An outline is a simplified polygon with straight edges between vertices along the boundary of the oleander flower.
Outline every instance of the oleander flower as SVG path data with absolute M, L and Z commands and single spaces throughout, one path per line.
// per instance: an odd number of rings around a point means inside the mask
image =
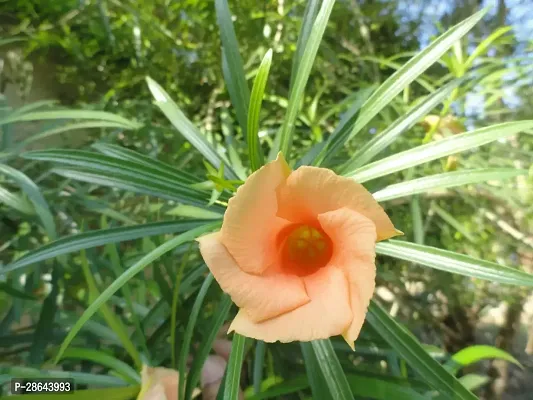
M 276 160 L 267 164 L 250 176 L 229 202 L 220 231 L 199 238 L 200 251 L 208 267 L 223 290 L 230 295 L 239 310 L 229 329 L 243 335 L 268 342 L 308 341 L 342 335 L 352 349 L 364 321 L 367 308 L 375 287 L 375 243 L 399 234 L 382 208 L 365 188 L 351 179 L 340 177 L 329 169 L 304 166 L 292 172 L 281 153 Z

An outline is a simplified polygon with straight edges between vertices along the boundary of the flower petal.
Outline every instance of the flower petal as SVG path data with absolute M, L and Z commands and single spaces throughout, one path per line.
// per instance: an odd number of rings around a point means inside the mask
M 249 273 L 260 274 L 270 265 L 274 262 L 276 255 L 274 247 L 275 234 L 283 227 L 283 221 L 275 216 L 278 208 L 276 193 L 277 187 L 285 181 L 291 171 L 281 153 L 276 160 L 264 166 L 250 176 L 243 185 L 239 187 L 236 194 L 229 202 L 221 231 L 222 241 L 242 270 Z
M 263 275 L 248 274 L 240 269 L 236 262 L 221 241 L 221 234 L 217 232 L 199 238 L 200 251 L 207 265 L 224 292 L 228 293 L 237 306 L 246 309 L 251 320 L 260 321 L 271 318 L 290 311 L 305 304 L 310 301 L 305 288 L 302 278 L 269 270 Z
M 322 339 L 341 334 L 346 330 L 352 319 L 352 314 L 349 301 L 349 291 L 345 275 L 342 270 L 332 267 L 324 267 L 312 275 L 303 278 L 305 282 L 306 289 L 311 301 L 303 306 L 274 318 L 258 323 L 253 321 L 244 309 L 240 310 L 230 326 L 229 332 L 234 331 L 243 335 L 268 342 L 289 342 L 297 340 L 302 341 L 309 341 L 317 339 Z
M 323 168 L 305 166 L 299 168 L 291 174 L 284 184 L 278 189 L 278 216 L 287 220 L 299 222 L 316 218 L 317 215 L 344 207 L 354 210 L 373 221 L 377 229 L 377 241 L 385 240 L 398 234 L 389 218 L 383 209 L 363 186 L 352 179 L 336 175 L 333 171 Z
M 136 400 L 168 400 L 177 398 L 178 392 L 179 375 L 178 371 L 160 367 L 149 367 L 144 364 L 141 372 L 142 388 Z
M 370 219 L 352 210 L 345 208 L 325 213 L 317 216 L 322 228 L 330 237 L 335 245 L 334 253 L 330 263 L 342 269 L 346 275 L 349 283 L 350 303 L 353 316 L 352 322 L 343 335 L 349 346 L 353 348 L 353 343 L 357 338 L 364 321 L 369 302 L 373 295 L 376 275 L 375 260 L 376 227 Z

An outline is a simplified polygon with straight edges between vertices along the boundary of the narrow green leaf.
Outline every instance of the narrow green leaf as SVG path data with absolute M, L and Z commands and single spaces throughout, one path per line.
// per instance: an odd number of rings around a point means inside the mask
M 213 343 L 226 319 L 232 304 L 231 298 L 228 295 L 224 294 L 217 308 L 214 313 L 211 324 L 209 324 L 210 329 L 203 338 L 198 348 L 199 350 L 195 356 L 187 378 L 187 382 L 185 396 L 185 400 L 191 400 L 193 391 L 197 386 L 200 379 L 201 371 L 206 360 L 212 348 Z
M 98 151 L 109 156 L 134 162 L 140 165 L 146 166 L 153 170 L 157 171 L 165 176 L 180 182 L 195 184 L 201 182 L 201 179 L 195 176 L 156 159 L 129 149 L 116 145 L 104 143 L 96 143 L 91 146 Z
M 92 389 L 86 390 L 77 390 L 72 393 L 64 393 L 60 395 L 61 400 L 92 400 L 96 399 L 115 400 L 130 400 L 138 394 L 140 390 L 140 386 L 128 386 L 130 387 L 118 388 Z M 32 400 L 58 400 L 58 394 L 33 394 L 31 397 Z M 8 397 L 11 400 L 27 400 L 27 395 L 16 395 Z
M 31 345 L 28 360 L 30 365 L 38 366 L 43 363 L 47 346 L 53 341 L 53 332 L 56 315 L 58 311 L 58 297 L 59 293 L 58 272 L 57 270 L 53 272 L 52 279 L 52 291 L 46 296 L 39 313 L 39 319 L 34 332 L 34 338 Z
M 425 98 L 421 99 L 418 104 L 413 107 L 405 114 L 396 120 L 384 131 L 373 138 L 354 153 L 346 164 L 346 168 L 351 170 L 359 167 L 367 163 L 396 140 L 401 134 L 409 129 L 424 116 L 450 95 L 453 90 L 457 87 L 462 80 L 454 80 Z
M 316 356 L 318 363 L 318 365 L 324 377 L 330 393 L 335 400 L 349 400 L 354 398 L 347 380 L 330 340 L 328 338 L 323 340 L 315 340 L 311 342 L 312 348 Z
M 179 364 L 179 383 L 178 387 L 180 392 L 179 398 L 184 398 L 186 389 L 185 385 L 186 381 L 185 379 L 187 373 L 186 369 L 187 365 L 187 361 L 190 351 L 190 346 L 191 344 L 195 326 L 205 298 L 208 290 L 214 279 L 213 275 L 210 272 L 205 279 L 200 289 L 190 312 L 180 351 Z
M 171 313 L 171 325 L 170 330 L 171 352 L 171 362 L 172 368 L 176 369 L 178 368 L 177 353 L 177 342 L 178 342 L 176 333 L 177 327 L 177 317 L 179 298 L 180 291 L 183 278 L 183 272 L 188 261 L 192 247 L 192 245 L 184 255 L 180 263 L 176 277 L 172 294 Z
M 487 261 L 449 251 L 427 246 L 395 240 L 391 240 L 376 244 L 376 253 L 389 256 L 399 259 L 412 262 L 440 270 L 471 277 L 507 284 L 522 286 L 533 287 L 533 275 L 522 271 Z
M 264 360 L 266 349 L 266 345 L 264 341 L 258 340 L 256 345 L 254 357 L 253 372 L 253 382 L 254 394 L 259 394 L 261 389 L 261 383 L 263 379 L 263 374 Z
M 291 91 L 294 84 L 294 80 L 299 68 L 299 65 L 303 57 L 311 31 L 315 23 L 321 1 L 319 0 L 310 0 L 307 1 L 305 10 L 302 19 L 302 23 L 297 42 L 296 49 L 292 62 L 291 75 L 289 87 Z
M 143 125 L 136 122 L 132 121 L 111 113 L 101 111 L 79 110 L 55 110 L 53 111 L 39 111 L 28 113 L 17 114 L 17 113 L 9 115 L 0 120 L 0 126 L 8 123 L 34 121 L 70 119 L 80 120 L 84 119 L 95 120 L 99 120 L 117 123 L 123 128 L 128 129 L 138 129 Z
M 293 86 L 290 93 L 288 108 L 281 128 L 277 135 L 279 139 L 279 149 L 288 159 L 292 141 L 292 136 L 298 113 L 303 98 L 304 92 L 317 52 L 330 15 L 335 2 L 335 0 L 323 0 L 322 5 L 311 30 L 300 62 L 296 74 Z
M 451 400 L 474 400 L 478 398 L 470 392 L 461 383 L 426 352 L 415 337 L 401 326 L 373 300 L 371 300 L 367 317 L 367 321 L 390 346 L 417 372 L 419 376 L 436 390 L 441 395 Z
M 361 116 L 357 121 L 348 138 L 354 137 L 358 133 L 384 108 L 389 104 L 394 97 L 407 87 L 435 62 L 457 41 L 466 34 L 481 20 L 488 10 L 488 8 L 480 11 L 456 25 L 440 36 L 427 47 L 412 58 L 384 82 L 372 95 L 363 106 L 361 112 Z
M 13 193 L 4 188 L 0 186 L 0 202 L 22 213 L 29 215 L 35 215 L 35 210 L 32 204 L 25 198 L 16 193 Z
M 142 369 L 142 363 L 140 354 L 130 338 L 129 333 L 126 327 L 117 315 L 109 308 L 107 304 L 103 303 L 99 309 L 106 323 L 116 334 L 125 350 L 128 352 L 138 369 Z M 96 299 L 100 297 L 100 293 L 93 275 L 89 267 L 86 255 L 85 250 L 81 250 L 81 260 L 82 272 L 88 287 L 89 303 L 92 304 Z M 59 360 L 59 355 L 55 360 Z
M 467 366 L 486 359 L 499 359 L 507 361 L 523 368 L 519 361 L 507 352 L 496 347 L 485 345 L 474 345 L 465 348 L 454 354 L 449 362 L 445 365 L 451 369 L 452 373 L 456 374 L 461 369 Z
M 238 177 L 225 157 L 218 153 L 216 149 L 189 119 L 185 115 L 164 89 L 150 77 L 146 77 L 147 84 L 155 100 L 155 103 L 178 131 L 214 166 L 218 169 L 222 163 L 225 165 L 226 176 L 230 179 L 237 179 Z
M 533 127 L 533 121 L 517 121 L 499 124 L 456 135 L 431 143 L 424 145 L 399 153 L 393 155 L 386 158 L 366 165 L 354 171 L 344 173 L 348 176 L 361 183 L 430 161 L 477 147 L 518 133 L 529 128 Z
M 127 183 L 129 177 L 132 184 L 139 184 L 143 182 L 145 187 L 152 188 L 157 191 L 159 187 L 162 191 L 167 191 L 173 193 L 177 199 L 188 203 L 192 203 L 202 205 L 208 201 L 208 194 L 191 187 L 189 180 L 182 181 L 176 174 L 172 174 L 163 171 L 159 168 L 153 167 L 147 163 L 141 164 L 137 162 L 88 151 L 78 150 L 54 149 L 46 150 L 32 151 L 24 153 L 20 156 L 27 159 L 46 161 L 64 165 L 70 165 L 91 172 L 96 172 L 100 177 L 100 181 L 105 180 L 108 176 L 112 179 L 123 178 Z
M 29 39 L 22 37 L 13 37 L 9 38 L 4 38 L 0 39 L 0 46 L 3 46 L 9 44 L 19 42 L 26 41 Z
M 209 197 L 200 201 L 200 192 L 193 197 L 188 195 L 190 192 L 189 188 L 181 189 L 176 186 L 163 181 L 155 181 L 144 176 L 135 176 L 130 173 L 115 172 L 113 175 L 104 175 L 100 171 L 88 169 L 72 167 L 70 168 L 52 168 L 51 172 L 67 178 L 75 180 L 113 188 L 121 189 L 135 193 L 145 194 L 163 199 L 181 202 L 214 211 L 222 209 L 220 205 L 208 205 Z M 182 189 L 187 193 L 182 192 Z
M 141 382 L 141 380 L 138 372 L 124 362 L 102 351 L 94 349 L 78 348 L 70 348 L 65 351 L 62 358 L 65 359 L 76 359 L 90 361 L 110 369 L 118 373 L 122 378 L 131 383 L 135 384 Z
M 27 176 L 21 172 L 13 168 L 3 164 L 0 164 L 0 173 L 4 174 L 14 180 L 26 194 L 33 205 L 36 213 L 39 217 L 47 234 L 52 240 L 56 238 L 56 231 L 54 218 L 47 203 L 36 184 Z
M 223 213 L 208 210 L 201 208 L 183 204 L 175 207 L 166 212 L 165 211 L 165 215 L 181 217 L 187 218 L 208 219 L 219 219 L 223 217 Z
M 459 221 L 452 215 L 437 205 L 436 202 L 432 202 L 431 209 L 445 222 L 453 228 L 458 232 L 462 234 L 465 238 L 474 243 L 477 241 L 477 238 Z
M 413 196 L 411 200 L 410 206 L 412 215 L 414 241 L 418 244 L 424 244 L 425 238 L 424 225 L 423 216 L 421 208 L 419 196 Z
M 233 337 L 230 356 L 226 369 L 225 391 L 224 391 L 223 400 L 239 400 L 240 382 L 244 352 L 244 346 L 247 338 L 236 333 L 235 333 Z
M 301 348 L 308 381 L 311 389 L 313 399 L 334 400 L 330 392 L 324 376 L 318 364 L 318 361 L 314 350 L 310 342 L 301 342 L 300 345 Z
M 27 254 L 13 263 L 0 268 L 0 276 L 7 273 L 38 262 L 57 257 L 61 255 L 108 244 L 115 243 L 152 236 L 183 232 L 200 227 L 206 224 L 209 220 L 188 220 L 186 221 L 169 221 L 152 223 L 136 226 L 112 228 L 82 233 L 61 238 L 45 245 Z
M 63 353 L 78 333 L 83 325 L 98 311 L 100 307 L 124 285 L 130 279 L 154 261 L 163 255 L 178 246 L 189 241 L 193 240 L 202 234 L 212 230 L 220 226 L 219 222 L 204 225 L 184 233 L 166 242 L 149 253 L 142 258 L 127 270 L 108 287 L 104 290 L 98 298 L 93 302 L 89 306 L 81 316 L 77 323 L 72 327 L 67 336 L 63 342 L 55 359 L 56 363 L 61 358 Z
M 241 56 L 239 52 L 239 45 L 235 33 L 231 14 L 227 0 L 215 0 L 215 6 L 218 26 L 219 26 L 222 44 L 223 70 L 225 80 L 232 104 L 236 112 L 238 121 L 245 137 L 247 137 L 247 124 L 248 106 L 250 99 L 250 94 L 248 86 Z
M 511 178 L 516 176 L 528 174 L 528 170 L 524 170 L 509 168 L 485 168 L 481 169 L 462 170 L 433 175 L 411 180 L 388 186 L 383 189 L 373 193 L 373 197 L 379 202 L 385 201 L 426 192 L 436 189 L 442 189 L 471 184 L 496 180 L 502 180 Z
M 140 322 L 139 313 L 133 302 L 134 297 L 130 286 L 127 282 L 122 288 L 121 293 L 126 306 L 126 310 L 130 313 L 133 324 L 135 328 L 135 336 L 143 351 L 148 362 L 149 360 L 149 351 L 146 344 L 146 338 Z M 116 246 L 112 243 L 107 243 L 105 246 L 105 251 L 109 257 L 111 269 L 112 269 L 115 277 L 116 279 L 123 273 L 124 269 L 122 265 L 120 256 Z M 104 229 L 108 229 L 108 225 L 105 216 L 102 216 L 100 220 L 100 226 Z
M 513 28 L 510 26 L 503 26 L 498 28 L 493 32 L 479 44 L 468 58 L 464 64 L 463 69 L 467 70 L 471 67 L 476 59 L 480 56 L 500 37 L 508 32 Z
M 57 104 L 57 100 L 39 100 L 41 101 L 37 101 L 30 103 L 26 104 L 11 111 L 11 115 L 15 114 L 17 115 L 30 112 L 39 109 L 39 108 L 50 107 L 56 104 Z
M 265 55 L 260 65 L 256 76 L 254 82 L 250 99 L 250 104 L 248 116 L 248 129 L 247 133 L 248 139 L 248 146 L 251 168 L 254 172 L 264 164 L 263 155 L 260 146 L 258 134 L 259 128 L 259 117 L 265 89 L 272 60 L 272 49 L 269 49 Z

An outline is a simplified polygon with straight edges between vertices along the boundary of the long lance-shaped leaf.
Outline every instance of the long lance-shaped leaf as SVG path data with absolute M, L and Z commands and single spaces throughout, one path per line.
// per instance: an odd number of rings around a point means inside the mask
M 248 138 L 248 146 L 250 162 L 252 171 L 255 171 L 263 165 L 264 161 L 262 152 L 260 146 L 258 134 L 259 128 L 259 119 L 262 102 L 271 64 L 272 60 L 272 49 L 269 49 L 265 55 L 260 65 L 254 82 L 250 99 L 250 104 L 248 118 L 248 130 L 247 134 Z
M 363 106 L 361 112 L 361 116 L 357 121 L 350 135 L 350 139 L 357 134 L 385 107 L 389 104 L 391 100 L 409 85 L 442 56 L 451 46 L 472 29 L 474 25 L 480 21 L 489 9 L 485 9 L 480 11 L 456 25 L 440 36 L 427 47 L 412 58 L 401 68 L 388 78 L 372 95 Z
M 199 236 L 220 226 L 219 222 L 204 225 L 184 233 L 166 242 L 146 255 L 128 269 L 107 288 L 106 288 L 94 302 L 92 302 L 69 332 L 62 344 L 55 359 L 56 363 L 62 358 L 63 353 L 68 347 L 86 322 L 99 310 L 100 306 L 107 301 L 127 282 L 134 276 L 163 255 L 180 245 L 193 240 Z
M 323 2 L 312 29 L 306 44 L 305 49 L 297 70 L 293 86 L 290 93 L 288 108 L 281 128 L 277 135 L 279 139 L 279 150 L 289 158 L 289 152 L 292 142 L 292 136 L 298 113 L 303 98 L 304 92 L 317 52 L 334 4 L 336 0 L 323 0 Z
M 406 181 L 385 187 L 385 188 L 373 193 L 373 197 L 379 202 L 385 201 L 426 192 L 437 189 L 443 189 L 465 185 L 489 181 L 509 179 L 516 176 L 528 174 L 528 170 L 524 170 L 509 168 L 485 168 L 483 169 L 463 170 L 443 173 Z
M 370 324 L 387 343 L 417 372 L 419 376 L 436 390 L 442 396 L 451 400 L 473 400 L 478 399 L 467 389 L 437 361 L 428 354 L 413 335 L 402 327 L 391 317 L 373 299 L 369 306 L 369 311 L 367 314 L 367 320 Z
M 477 147 L 518 133 L 533 127 L 533 121 L 526 120 L 499 124 L 456 135 L 431 143 L 414 148 L 388 157 L 366 165 L 354 171 L 345 173 L 345 175 L 350 177 L 361 183 L 402 170 L 430 161 Z
M 328 400 L 333 400 L 333 398 L 329 391 L 329 389 L 323 373 L 319 367 L 317 358 L 311 342 L 301 342 L 300 345 L 301 349 L 308 381 L 311 388 L 312 398 Z
M 246 341 L 246 337 L 240 335 L 235 332 L 232 342 L 230 357 L 226 368 L 225 387 L 224 386 L 223 400 L 239 400 L 240 381 L 244 356 L 244 349 Z
M 104 143 L 96 143 L 91 146 L 98 151 L 109 156 L 134 162 L 154 169 L 166 176 L 170 177 L 177 181 L 186 182 L 192 184 L 201 182 L 201 179 L 191 174 L 173 167 L 173 166 L 148 156 L 126 148 L 116 145 Z
M 214 279 L 213 275 L 209 274 L 204 280 L 202 285 L 197 295 L 192 308 L 188 314 L 188 320 L 183 339 L 182 345 L 180 350 L 179 365 L 179 386 L 178 384 L 180 398 L 184 398 L 185 392 L 187 359 L 189 355 L 191 343 L 193 338 L 196 323 L 209 288 Z
M 152 236 L 183 232 L 203 226 L 210 221 L 202 220 L 188 220 L 186 221 L 171 221 L 151 223 L 145 225 L 113 228 L 82 233 L 61 238 L 45 245 L 31 252 L 14 262 L 0 269 L 0 275 L 22 268 L 35 263 L 57 257 L 58 256 L 111 243 L 115 243 Z
M 215 148 L 190 120 L 189 120 L 178 106 L 158 83 L 149 77 L 146 80 L 149 88 L 155 100 L 155 103 L 158 107 L 165 115 L 176 129 L 215 167 L 219 168 L 221 164 L 225 164 L 225 173 L 228 178 L 233 179 L 238 179 L 237 176 L 228 160 L 220 154 Z
M 55 239 L 57 234 L 55 225 L 54 218 L 46 201 L 37 185 L 27 176 L 23 173 L 7 165 L 0 164 L 0 174 L 4 174 L 15 181 L 26 194 L 33 205 L 34 206 L 36 215 L 38 215 L 43 225 L 43 227 L 50 239 Z
M 521 286 L 533 287 L 533 275 L 525 272 L 498 264 L 457 253 L 428 246 L 401 241 L 393 240 L 376 244 L 376 252 L 381 255 L 384 255 L 426 266 L 439 270 L 500 283 Z
M 329 339 L 317 340 L 311 342 L 312 348 L 316 356 L 320 370 L 321 370 L 327 385 L 330 393 L 335 400 L 353 400 L 353 395 L 351 391 L 346 377 L 343 371 L 340 363 Z
M 232 304 L 230 296 L 224 294 L 218 306 L 213 315 L 209 330 L 205 334 L 199 346 L 188 375 L 187 380 L 185 396 L 185 400 L 191 400 L 194 389 L 198 386 L 202 369 L 209 354 L 212 348 L 212 346 L 220 330 L 226 319 Z
M 234 28 L 230 11 L 227 0 L 215 0 L 215 8 L 217 17 L 217 21 L 220 31 L 222 46 L 223 70 L 225 81 L 227 86 L 231 101 L 235 109 L 238 121 L 245 138 L 247 135 L 247 129 L 248 107 L 250 99 L 250 92 L 248 86 L 241 56 L 239 52 L 239 47 Z
M 126 129 L 139 129 L 142 125 L 138 123 L 117 115 L 110 113 L 101 111 L 79 110 L 55 110 L 53 111 L 39 111 L 28 113 L 24 113 L 20 114 L 16 113 L 11 114 L 4 118 L 0 119 L 0 126 L 8 123 L 33 121 L 52 120 L 71 119 L 80 120 L 86 119 L 93 120 L 99 120 L 113 122 L 120 125 Z
M 158 182 L 145 177 L 134 176 L 117 172 L 112 175 L 105 176 L 99 171 L 72 167 L 74 168 L 53 168 L 51 172 L 70 179 L 109 187 L 122 189 L 136 193 L 140 193 L 161 198 L 185 203 L 209 210 L 215 211 L 221 207 L 215 204 L 214 206 L 207 206 L 209 199 L 205 199 L 197 198 L 178 192 L 175 187 L 169 187 L 169 185 L 163 182 Z
M 80 150 L 51 149 L 49 150 L 32 151 L 21 154 L 23 158 L 45 161 L 61 164 L 70 165 L 88 170 L 102 172 L 104 176 L 108 176 L 112 177 L 117 175 L 128 176 L 135 178 L 144 179 L 148 182 L 153 182 L 172 191 L 175 191 L 176 195 L 185 199 L 190 198 L 205 204 L 209 197 L 209 193 L 199 191 L 191 187 L 189 180 L 183 180 L 179 179 L 177 174 L 172 174 L 162 170 L 147 163 L 140 164 L 139 162 L 126 159 L 122 159 L 103 154 Z
M 354 169 L 364 165 L 391 144 L 404 132 L 411 128 L 420 118 L 424 116 L 445 99 L 459 84 L 463 80 L 455 80 L 444 86 L 419 102 L 416 106 L 412 107 L 408 112 L 396 120 L 384 131 L 373 138 L 355 152 L 347 163 L 349 169 Z
M 297 42 L 296 49 L 292 62 L 291 75 L 289 88 L 292 89 L 294 81 L 294 79 L 299 68 L 299 65 L 304 53 L 311 31 L 316 19 L 319 10 L 320 0 L 309 0 L 307 2 L 302 21 L 302 23 Z

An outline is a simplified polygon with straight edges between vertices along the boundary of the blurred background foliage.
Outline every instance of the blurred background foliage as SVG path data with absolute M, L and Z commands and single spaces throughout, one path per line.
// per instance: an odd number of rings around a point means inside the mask
M 40 139 L 35 135 L 62 125 L 63 121 L 52 120 L 2 126 L 1 159 L 28 175 L 38 185 L 51 208 L 57 232 L 47 232 L 36 222 L 40 214 L 11 178 L 0 176 L 0 264 L 7 264 L 53 239 L 87 230 L 167 219 L 184 214 L 177 204 L 68 179 L 51 173 L 42 162 L 13 157 L 24 149 L 58 146 L 83 149 L 94 142 L 116 144 L 168 163 L 206 180 L 209 172 L 200 157 L 155 108 L 144 78 L 149 76 L 159 83 L 202 131 L 220 143 L 231 133 L 241 135 L 223 78 L 220 36 L 212 0 L 75 0 L 53 1 L 5 0 L 0 5 L 0 113 L 7 114 L 24 106 L 47 111 L 71 107 L 114 112 L 139 123 L 140 129 L 101 128 L 52 133 Z M 295 146 L 298 157 L 332 132 L 355 100 L 354 93 L 381 83 L 436 36 L 489 3 L 493 6 L 485 18 L 459 43 L 396 98 L 329 164 L 335 165 L 356 153 L 369 138 L 383 130 L 423 98 L 453 79 L 475 73 L 475 82 L 458 86 L 441 109 L 436 109 L 380 154 L 379 158 L 476 127 L 533 117 L 533 21 L 528 0 L 468 1 L 339 0 L 335 5 L 311 74 L 296 127 Z M 477 365 L 477 372 L 489 377 L 476 393 L 485 398 L 525 399 L 532 390 L 533 363 L 523 350 L 533 353 L 533 341 L 527 335 L 533 314 L 529 291 L 422 268 L 379 256 L 378 296 L 393 309 L 391 313 L 422 339 L 450 354 L 477 343 L 492 344 L 512 353 L 525 369 L 495 361 Z M 396 226 L 406 233 L 407 240 L 446 249 L 533 272 L 533 182 L 530 173 L 501 182 L 488 182 L 384 203 Z M 87 276 L 80 272 L 82 264 L 90 260 L 92 271 L 102 291 L 117 274 L 164 241 L 162 236 L 123 243 L 54 261 L 62 266 L 63 313 L 46 305 L 60 277 L 53 275 L 29 274 L 24 281 L 0 287 L 0 363 L 41 367 L 64 337 L 64 329 L 87 304 Z M 305 2 L 293 0 L 229 1 L 249 85 L 267 49 L 273 48 L 273 61 L 261 114 L 260 136 L 264 150 L 270 146 L 287 108 L 291 69 Z M 110 306 L 129 327 L 142 323 L 155 365 L 167 362 L 168 315 L 172 302 L 173 279 L 177 272 L 176 253 L 164 256 L 144 273 L 150 280 L 134 279 L 129 285 L 136 308 L 133 313 L 118 295 Z M 532 168 L 533 138 L 531 133 L 504 140 L 369 183 L 371 192 L 400 180 L 464 168 L 497 167 Z M 110 354 L 123 359 L 125 355 L 105 316 L 85 332 L 87 346 L 102 350 L 104 336 L 115 341 Z M 184 311 L 192 306 L 202 275 L 187 266 L 181 290 Z M 284 370 L 285 355 L 272 345 L 270 371 Z M 93 364 L 66 360 L 63 368 L 90 373 Z M 209 324 L 212 310 L 207 307 L 197 330 Z M 56 321 L 44 328 L 45 319 Z

